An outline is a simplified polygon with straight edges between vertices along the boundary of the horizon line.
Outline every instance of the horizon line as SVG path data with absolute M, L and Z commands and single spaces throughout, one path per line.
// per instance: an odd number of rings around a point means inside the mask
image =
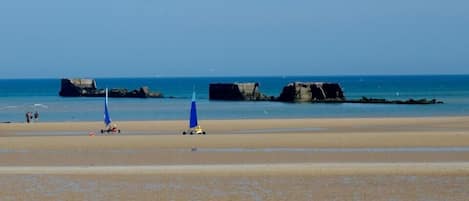
M 175 75 L 161 76 L 163 75 L 147 76 L 115 76 L 101 77 L 81 76 L 77 76 L 69 77 L 71 76 L 51 77 L 13 77 L 9 78 L 5 77 L 0 77 L 0 80 L 11 80 L 32 79 L 58 79 L 67 78 L 72 79 L 76 78 L 91 79 L 115 79 L 138 78 L 236 78 L 245 77 L 249 78 L 254 77 L 310 77 L 358 77 L 362 76 L 367 77 L 374 77 L 387 76 L 391 77 L 396 76 L 406 76 L 404 77 L 411 76 L 468 76 L 469 74 L 464 73 L 462 74 L 449 73 L 447 74 L 441 73 L 443 74 L 343 74 L 331 75 L 327 74 L 313 75 L 233 75 L 225 76 L 221 75 L 205 76 L 193 76 Z

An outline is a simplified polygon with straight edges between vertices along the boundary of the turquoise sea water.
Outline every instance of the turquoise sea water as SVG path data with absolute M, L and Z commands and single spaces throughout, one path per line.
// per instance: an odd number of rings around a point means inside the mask
M 128 88 L 133 89 L 145 85 L 156 91 L 160 91 L 167 97 L 172 96 L 177 98 L 149 99 L 111 98 L 109 104 L 111 116 L 114 121 L 135 120 L 161 120 L 188 119 L 190 102 L 193 88 L 197 90 L 199 119 L 241 119 L 264 118 L 310 118 L 333 117 L 372 117 L 427 116 L 456 116 L 469 115 L 469 75 L 437 75 L 433 76 L 324 76 L 292 77 L 215 77 L 193 78 L 96 78 L 98 88 Z M 60 88 L 60 79 L 24 79 L 6 80 L 0 80 L 0 122 L 24 122 L 24 112 L 39 110 L 41 121 L 101 121 L 103 117 L 103 98 L 64 98 L 57 96 Z M 314 81 L 339 82 L 343 88 L 347 99 L 354 99 L 362 96 L 391 99 L 426 98 L 442 100 L 446 104 L 434 105 L 396 105 L 374 104 L 296 104 L 273 102 L 248 102 L 208 101 L 208 84 L 216 82 L 259 82 L 261 91 L 267 95 L 278 96 L 283 86 L 292 81 Z

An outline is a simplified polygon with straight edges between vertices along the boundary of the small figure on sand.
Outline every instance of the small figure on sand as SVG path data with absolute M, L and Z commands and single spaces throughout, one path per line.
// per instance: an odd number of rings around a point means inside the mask
M 35 122 L 39 121 L 39 115 L 38 111 L 35 111 L 34 116 L 34 120 Z
M 27 123 L 29 124 L 33 118 L 33 114 L 31 112 L 28 112 L 25 114 L 26 122 Z
M 30 123 L 30 115 L 29 117 L 30 113 L 28 112 L 27 111 L 25 115 L 26 121 L 26 123 Z

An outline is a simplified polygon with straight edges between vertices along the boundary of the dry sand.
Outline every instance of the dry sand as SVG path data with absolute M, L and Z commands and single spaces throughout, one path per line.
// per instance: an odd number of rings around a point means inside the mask
M 88 137 L 90 131 L 98 132 L 103 124 L 99 122 L 77 122 L 22 124 L 0 124 L 0 189 L 0 200 L 465 200 L 469 195 L 469 117 L 433 117 L 429 118 L 361 118 L 339 119 L 286 119 L 264 120 L 212 120 L 199 122 L 207 129 L 208 135 L 184 136 L 180 134 L 186 125 L 187 121 L 117 122 L 123 134 Z
M 233 176 L 209 176 L 205 175 L 195 176 L 167 175 L 119 175 L 115 176 L 103 175 L 0 175 L 0 185 L 2 189 L 0 196 L 4 201 L 31 200 L 65 200 L 70 201 L 93 200 L 210 200 L 218 201 L 241 200 L 261 200 L 265 201 L 302 200 L 308 201 L 321 200 L 330 201 L 334 200 L 355 201 L 367 200 L 378 201 L 401 200 L 416 200 L 427 201 L 434 200 L 457 201 L 465 201 L 469 195 L 467 188 L 469 177 L 441 176 L 394 176 L 390 175 L 362 176 L 324 176 L 320 177 L 300 176 L 285 176 L 279 175 L 274 177 L 241 175 Z

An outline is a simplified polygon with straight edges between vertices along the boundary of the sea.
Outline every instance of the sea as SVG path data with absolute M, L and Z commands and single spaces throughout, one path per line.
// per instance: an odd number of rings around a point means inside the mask
M 164 77 L 142 78 L 96 78 L 98 88 L 120 88 L 137 89 L 142 86 L 148 86 L 153 91 L 162 92 L 166 98 L 157 99 L 125 98 L 109 98 L 109 105 L 110 115 L 113 121 L 168 120 L 185 120 L 189 118 L 190 104 L 193 90 L 197 92 L 197 106 L 199 121 L 215 119 L 247 119 L 310 118 L 384 117 L 420 117 L 443 116 L 469 116 L 469 75 L 443 75 L 395 76 L 287 76 L 265 77 Z M 25 122 L 25 113 L 39 111 L 39 122 L 103 121 L 103 110 L 104 102 L 103 98 L 69 97 L 60 97 L 58 93 L 60 89 L 60 79 L 0 79 L 0 122 Z M 262 93 L 271 96 L 278 96 L 285 85 L 293 81 L 314 82 L 335 82 L 340 83 L 347 99 L 358 99 L 362 97 L 383 98 L 392 100 L 419 99 L 424 98 L 441 100 L 445 104 L 425 105 L 365 104 L 341 103 L 291 103 L 269 102 L 227 101 L 209 101 L 208 96 L 209 83 L 241 82 L 258 82 Z

